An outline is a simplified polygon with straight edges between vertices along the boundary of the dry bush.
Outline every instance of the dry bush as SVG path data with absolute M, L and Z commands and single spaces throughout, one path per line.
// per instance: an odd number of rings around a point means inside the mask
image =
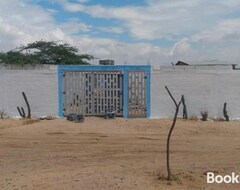
M 7 115 L 5 111 L 4 110 L 0 110 L 0 119 L 4 119 Z
M 202 121 L 207 121 L 208 117 L 208 111 L 205 110 L 200 112 L 202 119 Z

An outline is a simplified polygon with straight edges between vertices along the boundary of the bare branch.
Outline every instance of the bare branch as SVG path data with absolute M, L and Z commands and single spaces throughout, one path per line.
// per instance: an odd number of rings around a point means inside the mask
M 177 107 L 177 102 L 176 101 L 169 90 L 167 86 L 165 86 L 165 88 L 173 101 L 176 107 Z

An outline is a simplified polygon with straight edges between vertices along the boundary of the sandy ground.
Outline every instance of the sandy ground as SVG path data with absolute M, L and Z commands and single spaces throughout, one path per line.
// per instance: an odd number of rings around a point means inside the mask
M 170 182 L 166 181 L 166 166 L 165 153 L 167 133 L 171 124 L 171 120 L 128 119 L 118 118 L 114 120 L 108 120 L 92 117 L 86 119 L 84 123 L 75 123 L 60 119 L 48 121 L 33 122 L 24 120 L 6 120 L 0 121 L 0 189 L 7 190 L 86 190 L 91 189 L 104 190 L 127 189 L 148 190 L 162 189 L 166 190 L 207 189 L 240 189 L 240 184 L 207 184 L 204 172 L 213 171 L 222 175 L 240 172 L 240 122 L 235 121 L 227 122 L 210 122 L 178 120 L 172 137 L 171 152 L 171 166 L 175 181 Z

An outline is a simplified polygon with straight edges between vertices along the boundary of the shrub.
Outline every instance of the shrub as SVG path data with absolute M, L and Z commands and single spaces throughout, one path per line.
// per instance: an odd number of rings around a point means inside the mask
M 5 119 L 3 118 L 7 116 L 7 115 L 5 111 L 4 110 L 0 110 L 0 119 Z
M 207 121 L 208 117 L 208 111 L 205 110 L 200 112 L 202 119 L 202 121 Z

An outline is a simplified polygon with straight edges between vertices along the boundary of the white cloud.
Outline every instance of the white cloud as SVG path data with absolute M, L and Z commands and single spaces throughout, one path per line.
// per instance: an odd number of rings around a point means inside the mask
M 111 33 L 120 34 L 124 32 L 123 28 L 119 27 L 98 27 L 97 29 L 101 31 Z
M 90 25 L 88 25 L 84 23 L 82 23 L 78 21 L 70 21 L 59 25 L 62 30 L 66 32 L 66 33 L 71 35 L 72 34 L 77 34 L 81 32 L 89 32 L 91 30 L 92 26 Z
M 226 0 L 228 1 L 224 0 L 226 1 L 223 0 L 219 2 L 221 3 L 225 6 L 227 6 L 233 8 L 237 8 L 238 9 L 240 5 L 240 1 L 238 0 Z
M 124 64 L 125 61 L 129 64 L 147 64 L 150 60 L 152 65 L 160 65 L 164 63 L 170 63 L 171 61 L 175 61 L 181 59 L 182 57 L 187 58 L 186 54 L 191 50 L 190 46 L 188 43 L 188 39 L 183 39 L 178 42 L 171 47 L 167 48 L 163 48 L 158 46 L 147 43 L 125 43 L 118 41 L 104 38 L 98 39 L 100 38 L 94 38 L 86 36 L 85 37 L 81 36 L 81 38 L 75 40 L 76 43 L 74 45 L 78 47 L 81 52 L 86 52 L 93 55 L 98 58 L 103 59 L 114 59 L 117 64 Z
M 191 46 L 188 42 L 188 40 L 189 39 L 185 38 L 176 43 L 174 45 L 170 52 L 170 55 L 183 55 L 188 52 Z
M 88 53 L 93 55 L 102 59 L 114 59 L 118 64 L 122 64 L 126 61 L 129 64 L 146 64 L 150 60 L 152 65 L 159 65 L 165 63 L 175 62 L 179 60 L 223 59 L 235 62 L 240 58 L 239 52 L 240 48 L 238 44 L 216 48 L 212 45 L 222 41 L 224 42 L 230 39 L 240 40 L 240 22 L 238 18 L 225 20 L 218 18 L 221 13 L 228 14 L 230 9 L 235 11 L 236 7 L 232 7 L 228 9 L 229 5 L 220 0 L 217 3 L 216 0 L 211 1 L 201 0 L 163 1 L 151 0 L 147 6 L 106 7 L 101 5 L 91 6 L 87 6 L 82 2 L 76 4 L 70 3 L 65 0 L 61 0 L 64 4 L 66 10 L 73 12 L 80 11 L 95 17 L 120 20 L 123 25 L 117 25 L 117 27 L 100 27 L 96 28 L 77 19 L 70 20 L 64 23 L 58 24 L 54 19 L 55 10 L 48 10 L 28 2 L 32 0 L 4 0 L 0 2 L 0 50 L 7 50 L 15 48 L 17 46 L 38 40 L 58 40 L 66 42 L 79 48 L 80 53 Z M 138 39 L 136 43 L 131 43 L 123 42 L 109 38 L 99 38 L 88 35 L 85 33 L 96 30 L 94 29 L 119 34 L 129 32 L 134 39 Z M 154 45 L 140 39 L 146 39 L 151 40 L 160 39 L 169 39 L 173 41 L 173 45 L 164 48 L 159 45 Z M 233 2 L 237 3 L 237 1 L 231 0 Z M 194 40 L 194 47 L 192 44 Z
M 63 1 L 63 5 L 65 10 L 73 12 L 83 12 L 93 17 L 109 19 L 116 19 L 121 20 L 132 36 L 138 39 L 148 39 L 148 40 L 165 38 L 170 39 L 182 38 L 182 36 L 190 33 L 202 31 L 217 21 L 221 15 L 228 14 L 235 10 L 237 12 L 236 8 L 229 7 L 229 3 L 223 3 L 227 1 L 219 0 L 208 1 L 206 0 L 183 0 L 181 1 L 177 0 L 167 1 L 149 0 L 147 6 L 130 6 L 116 7 L 97 5 L 88 6 L 80 3 L 71 3 L 67 1 Z M 237 0 L 231 0 L 233 3 L 237 4 Z M 187 38 L 191 36 L 183 36 Z
M 78 0 L 78 2 L 83 3 L 89 2 L 89 0 Z
M 193 41 L 197 42 L 200 41 L 205 41 L 214 42 L 224 40 L 240 40 L 240 18 L 236 19 L 230 19 L 221 21 L 217 24 L 209 29 L 206 30 L 198 34 L 193 36 Z
M 122 52 L 122 56 L 126 59 L 135 60 L 139 60 L 137 61 L 152 59 L 156 62 L 163 62 L 172 60 L 183 59 L 199 60 L 204 59 L 214 59 L 223 58 L 219 52 L 223 53 L 228 48 L 220 48 L 221 47 L 230 46 L 227 42 L 231 39 L 239 40 L 240 36 L 240 23 L 238 14 L 239 12 L 240 0 L 231 0 L 227 1 L 223 0 L 214 0 L 210 1 L 206 0 L 174 0 L 170 1 L 148 0 L 148 4 L 144 6 L 130 6 L 116 7 L 97 5 L 91 5 L 77 4 L 73 10 L 69 9 L 71 3 L 66 0 L 63 4 L 64 8 L 69 11 L 79 12 L 83 12 L 93 17 L 106 19 L 115 19 L 120 21 L 130 34 L 130 36 L 139 41 L 144 40 L 166 39 L 175 42 L 174 46 L 167 48 L 160 48 L 160 47 L 144 43 L 116 45 L 118 47 L 116 52 Z M 225 55 L 230 60 L 235 61 L 239 55 L 233 56 L 235 58 Z M 111 48 L 109 54 L 118 57 Z M 233 47 L 239 49 L 240 45 L 237 45 Z M 135 57 L 129 54 L 130 51 Z M 219 49 L 214 47 L 219 45 Z M 139 49 L 136 52 L 134 48 Z M 194 46 L 190 45 L 194 42 Z M 226 43 L 225 45 L 221 44 Z
M 59 25 L 55 23 L 51 13 L 42 9 L 39 7 L 30 4 L 23 6 L 16 0 L 11 0 L 11 2 L 0 3 L 4 8 L 0 8 L 0 48 L 3 50 L 7 50 L 12 49 L 21 44 L 25 44 L 37 40 L 61 40 L 69 43 L 79 48 L 81 53 L 88 53 L 100 58 L 111 58 L 117 61 L 115 63 L 123 64 L 125 60 L 130 64 L 146 64 L 148 60 L 162 60 L 167 59 L 172 56 L 171 48 L 163 48 L 146 43 L 132 43 L 134 44 L 124 43 L 116 40 L 105 38 L 96 38 L 85 35 L 70 35 L 73 33 L 80 31 L 89 31 L 92 27 L 73 19 L 67 23 L 61 24 Z M 120 33 L 123 31 L 121 27 L 111 28 L 104 28 L 103 26 L 102 30 L 111 30 L 111 32 Z M 13 16 L 8 16 L 9 10 L 4 9 L 12 4 L 12 3 L 16 5 L 11 9 L 14 14 L 9 14 Z
M 219 60 L 228 61 L 233 62 L 231 63 L 239 64 L 239 60 L 240 56 L 239 58 L 240 46 L 238 45 L 231 45 L 223 48 L 219 48 L 218 52 L 217 50 L 217 54 L 216 56 Z
M 85 8 L 85 6 L 77 3 L 66 3 L 64 6 L 65 9 L 69 11 L 74 12 L 83 11 Z
M 22 44 L 26 44 L 34 41 L 43 39 L 46 40 L 70 40 L 71 38 L 61 29 L 55 24 L 54 25 L 54 20 L 51 13 L 49 13 L 49 10 L 44 10 L 39 7 L 32 4 L 27 4 L 25 0 L 10 0 L 6 1 L 0 1 L 0 46 L 1 50 L 8 50 L 13 49 L 17 46 Z

